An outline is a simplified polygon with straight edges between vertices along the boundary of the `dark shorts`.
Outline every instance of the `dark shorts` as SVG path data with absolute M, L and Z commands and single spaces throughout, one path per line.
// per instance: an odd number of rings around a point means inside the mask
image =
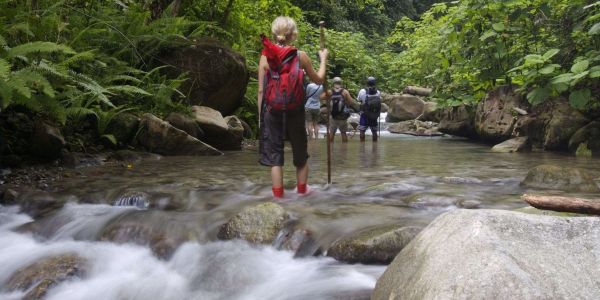
M 360 118 L 358 129 L 361 131 L 365 131 L 369 128 L 373 131 L 377 131 L 378 129 L 378 119 L 368 119 L 365 113 L 361 113 Z
M 291 111 L 285 113 L 277 111 L 270 111 L 264 107 L 261 119 L 261 123 L 259 143 L 259 163 L 266 166 L 284 166 L 284 138 L 287 138 L 291 143 L 293 155 L 293 164 L 297 167 L 303 167 L 306 163 L 308 158 L 307 147 L 307 140 L 304 109 Z

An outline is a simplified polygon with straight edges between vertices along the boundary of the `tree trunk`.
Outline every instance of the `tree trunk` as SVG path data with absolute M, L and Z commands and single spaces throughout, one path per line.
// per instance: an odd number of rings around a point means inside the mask
M 569 197 L 552 196 L 532 195 L 525 194 L 520 198 L 535 208 L 563 212 L 567 212 L 587 214 L 600 215 L 600 199 L 588 199 Z
M 38 6 L 38 0 L 31 0 L 31 11 L 33 12 L 37 11 L 39 7 Z
M 179 13 L 183 0 L 175 0 L 172 5 L 172 15 L 173 17 L 177 17 L 179 14 Z
M 233 8 L 233 4 L 235 0 L 229 0 L 226 8 L 223 14 L 223 16 L 221 20 L 221 25 L 224 26 L 226 25 L 228 19 L 231 12 Z
M 161 17 L 165 9 L 171 4 L 171 0 L 153 0 L 149 5 L 149 9 L 151 13 L 151 20 L 156 20 Z

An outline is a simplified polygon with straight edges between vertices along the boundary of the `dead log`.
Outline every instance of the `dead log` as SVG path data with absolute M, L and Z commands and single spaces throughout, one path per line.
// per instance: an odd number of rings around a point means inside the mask
M 525 194 L 520 198 L 535 208 L 563 212 L 568 212 L 585 214 L 600 215 L 600 199 L 587 199 L 571 197 L 549 196 Z
M 403 91 L 404 93 L 419 96 L 428 96 L 432 93 L 432 89 L 415 86 L 407 86 Z

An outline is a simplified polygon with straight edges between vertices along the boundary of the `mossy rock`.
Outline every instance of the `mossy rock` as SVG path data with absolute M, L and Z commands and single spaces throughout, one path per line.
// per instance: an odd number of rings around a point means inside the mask
M 269 244 L 273 242 L 279 231 L 283 229 L 286 221 L 289 217 L 284 208 L 275 203 L 267 202 L 245 208 L 226 223 L 222 225 L 218 233 L 218 238 L 222 240 L 242 239 L 252 243 L 261 244 Z
M 540 165 L 530 170 L 525 179 L 521 182 L 521 186 L 536 189 L 552 189 L 573 192 L 587 192 L 591 193 L 600 192 L 600 189 L 593 176 L 586 171 L 581 169 L 565 167 L 561 167 L 550 165 Z

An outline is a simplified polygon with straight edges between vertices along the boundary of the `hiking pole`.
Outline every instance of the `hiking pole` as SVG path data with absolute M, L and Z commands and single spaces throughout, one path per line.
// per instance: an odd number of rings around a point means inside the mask
M 331 103 L 330 99 L 327 99 L 327 130 L 326 128 L 327 135 L 326 140 L 327 138 L 327 183 L 331 185 L 331 138 L 330 125 Z M 320 20 L 319 24 L 320 30 L 320 48 L 321 50 L 325 49 L 325 37 L 324 26 L 325 22 Z M 325 76 L 323 83 L 323 90 L 326 94 L 328 90 L 327 87 L 327 73 L 326 71 Z

